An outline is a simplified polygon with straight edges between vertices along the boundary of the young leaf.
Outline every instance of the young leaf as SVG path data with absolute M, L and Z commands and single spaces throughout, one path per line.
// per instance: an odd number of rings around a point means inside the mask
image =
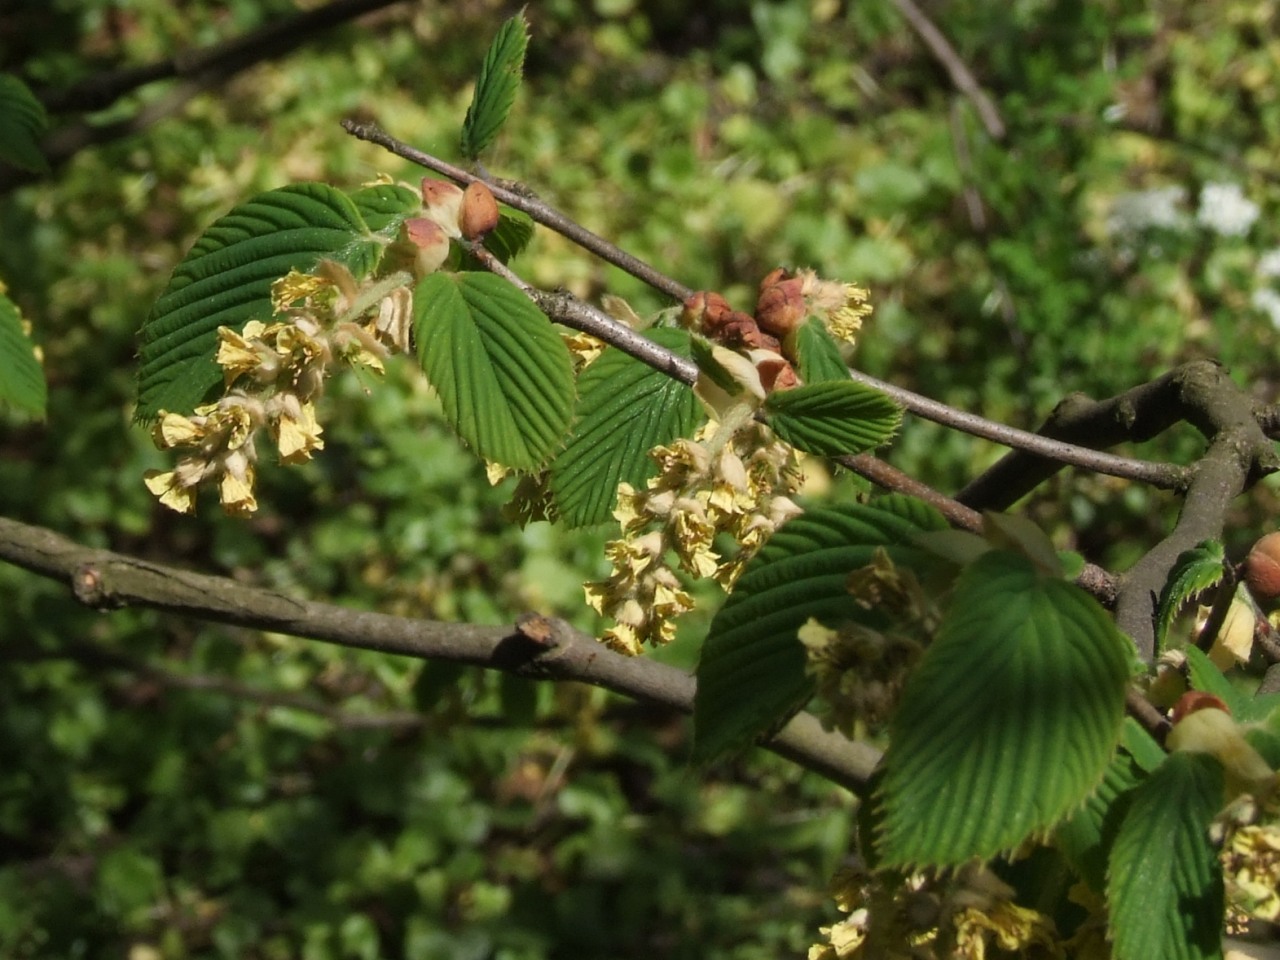
M 43 370 L 36 356 L 32 343 L 24 330 L 18 308 L 4 293 L 0 291 L 0 403 L 6 403 L 38 417 L 45 416 L 46 398 L 46 384 Z
M 460 143 L 462 154 L 473 161 L 495 138 L 510 110 L 520 83 L 527 42 L 527 24 L 522 11 L 501 25 L 490 46 L 480 71 L 472 101 L 465 116 Z
M 1063 567 L 1058 555 L 1047 535 L 1030 519 L 1015 515 L 986 511 L 983 516 L 983 534 L 995 547 L 1013 550 L 1022 554 L 1032 561 L 1047 576 L 1063 577 Z
M 414 297 L 415 330 L 419 359 L 456 432 L 485 459 L 522 471 L 542 466 L 562 440 L 572 417 L 574 396 L 572 364 L 568 349 L 549 321 L 528 298 L 504 280 L 490 273 L 430 273 L 416 287 Z
M 351 192 L 350 196 L 364 223 L 370 232 L 386 237 L 394 237 L 404 220 L 421 209 L 422 201 L 418 193 L 403 186 L 395 184 L 375 184 Z
M 647 454 L 653 447 L 689 434 L 700 419 L 700 406 L 690 388 L 613 347 L 608 349 L 580 375 L 576 422 L 566 448 L 551 465 L 550 485 L 561 517 L 569 526 L 584 526 L 608 520 L 615 504 L 618 482 L 626 481 L 639 490 L 658 468 Z M 660 328 L 649 330 L 648 337 L 683 356 L 689 356 L 689 334 L 681 329 Z
M 847 380 L 802 385 L 790 390 L 776 391 L 768 396 L 764 406 L 768 424 L 781 438 L 802 451 L 827 456 L 859 453 L 883 444 L 893 436 L 901 423 L 902 409 L 888 397 L 870 387 Z
M 6 74 L 0 74 L 0 162 L 34 173 L 47 173 L 50 167 L 39 146 L 40 138 L 47 126 L 47 117 L 43 106 L 19 78 Z
M 534 229 L 534 221 L 525 212 L 505 207 L 500 207 L 500 217 L 497 227 L 484 239 L 485 247 L 503 263 L 507 263 L 525 249 L 533 237 Z
M 841 354 L 837 343 L 821 320 L 810 317 L 795 330 L 788 338 L 793 354 L 797 358 L 799 376 L 804 383 L 811 384 L 827 381 L 841 381 L 850 379 L 849 370 Z
M 1209 824 L 1223 803 L 1223 775 L 1220 763 L 1209 755 L 1179 751 L 1173 754 L 1135 791 L 1111 850 L 1107 894 L 1115 960 L 1207 960 L 1220 957 L 1224 894 L 1219 858 L 1209 838 Z
M 1074 585 L 1045 575 L 1023 554 L 991 550 L 962 573 L 938 634 L 909 679 L 891 725 L 885 779 L 878 797 L 885 811 L 879 849 L 884 863 L 893 866 L 949 866 L 999 855 L 1035 833 L 1055 827 L 1097 787 L 1119 738 L 1130 662 L 1129 644 L 1095 600 Z
M 809 511 L 784 525 L 747 565 L 724 605 L 712 621 L 697 670 L 698 683 L 694 703 L 694 758 L 708 762 L 742 747 L 782 723 L 811 696 L 812 683 L 806 672 L 806 657 L 796 632 L 811 617 L 830 624 L 866 618 L 867 612 L 851 598 L 847 585 L 849 574 L 871 562 L 876 548 L 883 547 L 894 561 L 909 567 L 927 560 L 927 555 L 912 543 L 920 531 L 945 529 L 946 521 L 930 506 L 909 497 L 890 495 L 865 504 L 849 504 Z
M 359 278 L 373 268 L 384 247 L 371 234 L 355 203 L 338 189 L 319 183 L 301 183 L 269 191 L 239 205 L 208 228 L 178 266 L 141 327 L 139 398 L 135 419 L 145 422 L 156 418 L 162 410 L 188 413 L 223 376 L 214 360 L 219 325 L 238 330 L 251 318 L 268 319 L 271 313 L 270 292 L 272 283 L 293 269 L 306 271 L 326 257 L 343 263 Z
M 1206 540 L 1180 555 L 1169 575 L 1159 600 L 1157 611 L 1157 645 L 1162 646 L 1169 627 L 1184 605 L 1196 595 L 1217 585 L 1225 575 L 1225 554 L 1222 544 L 1216 541 Z

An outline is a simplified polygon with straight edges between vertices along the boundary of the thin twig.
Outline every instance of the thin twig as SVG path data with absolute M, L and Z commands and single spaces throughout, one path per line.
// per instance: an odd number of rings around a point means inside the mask
M 994 140 L 1002 140 L 1006 134 L 1006 126 L 994 103 L 977 82 L 972 73 L 939 29 L 935 26 L 912 0 L 893 0 L 895 6 L 916 32 L 934 56 L 946 69 L 955 87 L 972 101 L 987 132 Z
M 463 184 L 479 180 L 485 182 L 499 201 L 528 215 L 537 222 L 559 233 L 581 247 L 679 302 L 689 298 L 695 291 L 681 284 L 591 231 L 539 199 L 521 185 L 511 185 L 498 180 L 483 178 L 413 147 L 389 135 L 375 124 L 350 119 L 342 120 L 342 127 L 358 139 L 377 144 L 395 155 Z

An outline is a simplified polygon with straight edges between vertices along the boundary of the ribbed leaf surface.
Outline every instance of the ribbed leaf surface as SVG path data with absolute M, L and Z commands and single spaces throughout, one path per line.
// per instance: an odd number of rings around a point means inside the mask
M 1222 543 L 1215 541 L 1203 541 L 1191 549 L 1180 554 L 1170 572 L 1158 603 L 1157 620 L 1157 640 L 1162 645 L 1170 625 L 1184 605 L 1196 595 L 1217 585 L 1225 575 L 1224 561 L 1225 555 Z
M 841 381 L 850 379 L 849 371 L 840 353 L 837 343 L 821 320 L 811 317 L 791 334 L 793 350 L 798 362 L 798 373 L 804 383 L 811 384 L 827 381 Z
M 378 184 L 353 191 L 350 196 L 365 226 L 371 232 L 390 237 L 396 233 L 405 219 L 421 209 L 422 201 L 419 194 L 404 186 L 393 184 Z
M 527 25 L 522 12 L 502 24 L 490 46 L 481 69 L 471 103 L 465 116 L 460 145 L 463 155 L 474 160 L 496 137 L 512 106 L 520 83 L 527 41 Z
M 1126 716 L 1124 727 L 1124 745 L 1116 751 L 1106 768 L 1102 782 L 1081 808 L 1075 811 L 1054 833 L 1054 843 L 1069 863 L 1099 895 L 1105 892 L 1107 862 L 1112 842 L 1128 809 L 1131 791 L 1146 777 L 1146 768 L 1128 747 L 1133 739 L 1142 738 L 1144 748 L 1142 754 L 1153 749 L 1158 756 L 1158 763 L 1163 762 L 1164 752 L 1136 722 Z
M 877 796 L 885 811 L 879 845 L 884 864 L 952 866 L 973 859 L 988 859 L 1017 845 L 1031 834 L 1054 827 L 1097 787 L 1119 738 L 1129 666 L 1126 641 L 1096 601 L 1073 584 L 1042 574 L 1026 556 L 1005 551 L 990 551 L 961 575 L 939 633 L 911 676 L 891 725 L 885 780 Z
M 50 169 L 39 145 L 40 138 L 48 124 L 44 108 L 23 82 L 16 77 L 0 73 L 0 162 L 35 173 L 44 173 Z
M 420 361 L 458 435 L 487 460 L 525 471 L 542 465 L 562 441 L 571 419 L 574 397 L 572 362 L 567 348 L 548 320 L 527 297 L 500 277 L 485 273 L 442 273 L 429 274 L 417 286 L 414 296 L 415 331 Z
M 0 292 L 0 404 L 7 403 L 21 410 L 39 417 L 44 417 L 46 404 L 46 384 L 42 367 L 36 358 L 33 346 L 23 329 L 19 309 L 8 297 Z
M 1209 836 L 1209 823 L 1223 804 L 1223 774 L 1219 762 L 1207 754 L 1176 751 L 1133 793 L 1132 802 L 1115 839 L 1110 860 L 1107 892 L 1114 960 L 1207 960 L 1220 957 L 1224 894 L 1220 863 Z
M 769 395 L 764 406 L 768 424 L 783 439 L 799 450 L 825 456 L 860 453 L 888 442 L 901 423 L 902 409 L 889 397 L 865 385 L 844 380 L 806 384 L 791 390 L 778 391 Z
M 787 720 L 811 695 L 813 685 L 805 672 L 805 654 L 796 632 L 811 617 L 830 624 L 866 618 L 867 612 L 854 602 L 847 589 L 848 574 L 870 563 L 876 547 L 884 547 L 895 562 L 911 567 L 926 555 L 911 542 L 920 531 L 943 529 L 946 521 L 927 504 L 895 494 L 864 504 L 850 504 L 806 512 L 782 527 L 748 565 L 710 627 L 697 671 L 698 684 L 694 703 L 695 759 L 706 762 L 742 747 Z
M 178 266 L 142 326 L 137 420 L 152 420 L 163 410 L 188 413 L 221 378 L 221 369 L 214 363 L 219 325 L 239 330 L 250 318 L 270 319 L 270 285 L 293 269 L 308 271 L 323 257 L 343 262 L 357 277 L 371 270 L 381 252 L 352 200 L 336 189 L 318 182 L 291 185 L 264 193 L 237 207 L 209 227 Z
M 645 481 L 656 473 L 657 466 L 647 454 L 652 448 L 689 434 L 700 419 L 700 404 L 690 388 L 615 348 L 609 348 L 580 375 L 576 419 L 567 447 L 552 464 L 550 482 L 560 518 L 570 526 L 584 526 L 608 520 L 614 507 L 618 483 L 624 480 L 637 489 L 644 489 Z M 690 355 L 688 332 L 661 327 L 647 332 L 650 339 L 686 357 Z

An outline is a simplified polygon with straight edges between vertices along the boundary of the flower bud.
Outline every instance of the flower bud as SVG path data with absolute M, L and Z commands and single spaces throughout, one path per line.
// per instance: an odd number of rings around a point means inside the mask
M 756 361 L 756 368 L 765 391 L 770 392 L 793 389 L 800 384 L 794 369 L 788 361 L 780 356 L 768 356 Z M 753 354 L 764 351 L 752 351 Z
M 1280 532 L 1274 532 L 1261 537 L 1253 546 L 1245 561 L 1245 580 L 1254 597 L 1261 601 L 1269 601 L 1280 598 Z
M 450 182 L 433 178 L 424 178 L 421 185 L 421 192 L 425 207 L 426 216 L 440 225 L 447 235 L 454 237 L 458 236 L 458 225 L 463 197 L 463 190 Z
M 420 276 L 425 276 L 438 270 L 450 253 L 450 241 L 442 227 L 432 219 L 420 217 L 406 219 L 404 223 L 406 236 L 416 250 L 416 267 Z
M 768 275 L 762 284 L 756 307 L 755 317 L 761 328 L 779 338 L 784 338 L 802 324 L 809 314 L 802 288 L 802 281 L 798 278 L 789 278 L 783 271 L 775 270 Z
M 469 240 L 481 240 L 497 226 L 499 219 L 498 205 L 489 187 L 481 181 L 472 181 L 463 193 L 459 223 L 462 236 Z

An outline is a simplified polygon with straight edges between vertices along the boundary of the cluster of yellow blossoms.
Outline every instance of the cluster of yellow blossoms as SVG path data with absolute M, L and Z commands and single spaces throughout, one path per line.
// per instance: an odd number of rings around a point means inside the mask
M 613 568 L 609 579 L 585 584 L 587 602 L 594 610 L 617 621 L 603 636 L 613 649 L 635 655 L 643 643 L 668 643 L 675 635 L 673 619 L 693 606 L 667 559 L 673 554 L 679 568 L 693 577 L 713 579 L 727 589 L 774 530 L 800 510 L 787 496 L 798 489 L 802 478 L 794 448 L 774 438 L 765 426 L 750 421 L 736 429 L 711 421 L 694 437 L 655 448 L 650 454 L 660 468 L 643 492 L 621 483 L 616 514 L 624 536 L 605 547 Z M 722 546 L 715 542 L 723 534 Z
M 845 960 L 874 955 L 896 960 L 928 960 L 948 958 L 959 960 L 984 960 L 987 956 L 1064 957 L 1063 944 L 1058 941 L 1052 920 L 1037 911 L 1012 903 L 1013 889 L 980 865 L 963 868 L 946 879 L 916 874 L 890 884 L 885 877 L 861 875 L 849 869 L 836 876 L 833 893 L 838 907 L 849 915 L 832 926 L 820 928 L 825 941 L 809 948 L 808 960 Z
M 159 448 L 189 450 L 171 471 L 148 471 L 144 482 L 163 504 L 182 513 L 194 512 L 198 485 L 216 483 L 224 510 L 234 515 L 248 515 L 257 509 L 254 486 L 258 434 L 265 429 L 275 444 L 282 464 L 303 463 L 324 446 L 314 406 L 336 364 L 360 365 L 382 373 L 382 362 L 391 352 L 407 350 L 409 325 L 408 291 L 400 286 L 369 303 L 367 292 L 359 290 L 349 272 L 339 264 L 324 261 L 313 276 L 292 272 L 272 285 L 274 322 L 249 321 L 240 332 L 220 326 L 216 361 L 223 369 L 227 392 L 219 401 L 197 408 L 192 416 L 163 412 L 152 432 Z

